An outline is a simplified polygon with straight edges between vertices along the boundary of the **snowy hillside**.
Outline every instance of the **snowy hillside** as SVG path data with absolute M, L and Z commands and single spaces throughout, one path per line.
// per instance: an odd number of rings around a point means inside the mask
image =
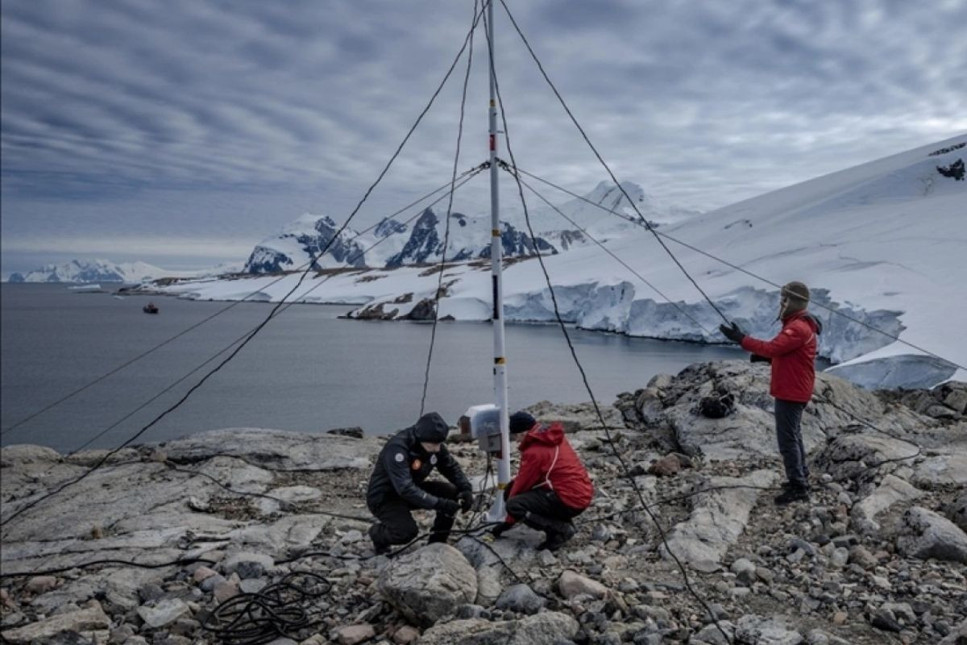
M 811 308 L 826 324 L 820 348 L 839 374 L 868 387 L 928 387 L 951 378 L 967 381 L 967 347 L 958 323 L 967 297 L 967 264 L 962 257 L 967 244 L 967 183 L 962 174 L 967 134 L 838 172 L 657 229 L 676 258 L 728 319 L 738 321 L 750 334 L 769 338 L 777 332 L 778 287 L 789 280 L 802 280 L 814 290 Z M 564 318 L 583 327 L 645 337 L 713 342 L 724 342 L 717 329 L 722 320 L 650 232 L 638 229 L 605 243 L 610 256 L 595 245 L 544 258 Z M 362 280 L 359 272 L 306 280 L 294 298 L 310 302 L 337 302 L 365 304 L 355 315 L 389 318 L 408 316 L 435 293 L 438 275 L 405 266 L 395 271 L 369 270 Z M 510 263 L 504 274 L 505 315 L 508 321 L 549 321 L 555 316 L 537 260 Z M 462 320 L 486 320 L 490 314 L 490 274 L 468 264 L 447 268 L 439 315 Z M 266 277 L 229 283 L 214 281 L 175 285 L 169 291 L 196 298 L 277 300 L 295 284 L 296 275 L 279 280 Z
M 579 197 L 575 197 L 553 208 L 528 194 L 530 222 L 535 231 L 547 237 L 553 237 L 562 232 L 585 232 L 595 239 L 602 242 L 628 233 L 641 227 L 639 211 L 652 226 L 667 227 L 699 214 L 699 212 L 664 204 L 647 194 L 639 184 L 623 181 L 621 186 L 634 203 L 634 208 L 619 188 L 610 182 L 601 182 L 589 193 Z M 523 215 L 511 207 L 507 216 L 525 230 Z

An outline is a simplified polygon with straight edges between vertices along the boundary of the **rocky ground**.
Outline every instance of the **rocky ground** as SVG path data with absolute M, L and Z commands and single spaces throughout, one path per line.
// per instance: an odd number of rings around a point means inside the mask
M 576 522 L 579 534 L 559 552 L 535 551 L 542 535 L 518 526 L 495 542 L 479 537 L 480 513 L 462 515 L 450 545 L 426 546 L 423 538 L 391 558 L 373 555 L 366 531 L 372 519 L 362 503 L 369 471 L 384 438 L 354 438 L 351 434 L 305 435 L 258 429 L 220 430 L 161 445 L 132 446 L 110 456 L 96 451 L 67 456 L 36 446 L 10 446 L 2 449 L 2 639 L 14 643 L 413 643 L 432 644 L 679 643 L 808 644 L 967 643 L 967 385 L 953 384 L 928 392 L 869 393 L 822 375 L 803 421 L 813 487 L 811 503 L 775 508 L 781 467 L 774 447 L 767 367 L 730 362 L 694 365 L 676 376 L 658 376 L 646 387 L 601 408 L 604 427 L 593 406 L 536 405 L 529 410 L 541 420 L 562 420 L 595 481 L 596 501 Z M 454 436 L 450 448 L 481 487 L 487 463 L 474 444 Z M 426 530 L 432 515 L 416 512 Z M 704 416 L 718 408 L 722 418 Z

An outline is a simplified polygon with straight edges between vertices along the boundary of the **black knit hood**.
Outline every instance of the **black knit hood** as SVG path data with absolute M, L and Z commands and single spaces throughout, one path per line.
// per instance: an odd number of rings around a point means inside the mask
M 431 412 L 422 416 L 413 427 L 414 429 L 414 436 L 418 441 L 430 443 L 442 443 L 446 441 L 449 433 L 449 427 L 442 417 L 436 412 Z

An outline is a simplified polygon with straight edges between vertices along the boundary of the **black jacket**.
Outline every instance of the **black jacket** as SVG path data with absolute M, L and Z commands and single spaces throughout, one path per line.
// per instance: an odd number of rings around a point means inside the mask
M 416 435 L 417 426 L 413 426 L 401 431 L 388 441 L 381 451 L 370 479 L 367 495 L 367 505 L 371 508 L 379 506 L 389 499 L 401 498 L 415 508 L 434 509 L 440 499 L 420 488 L 419 484 L 427 478 L 435 467 L 461 491 L 471 491 L 472 487 L 459 465 L 443 444 L 438 453 L 429 453 L 423 449 Z

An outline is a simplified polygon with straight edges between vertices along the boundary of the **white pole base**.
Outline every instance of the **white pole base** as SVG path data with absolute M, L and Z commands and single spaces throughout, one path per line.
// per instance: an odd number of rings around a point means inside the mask
M 503 490 L 497 488 L 497 494 L 490 510 L 486 513 L 485 518 L 487 522 L 503 522 L 505 519 L 507 514 L 505 501 L 503 495 Z

